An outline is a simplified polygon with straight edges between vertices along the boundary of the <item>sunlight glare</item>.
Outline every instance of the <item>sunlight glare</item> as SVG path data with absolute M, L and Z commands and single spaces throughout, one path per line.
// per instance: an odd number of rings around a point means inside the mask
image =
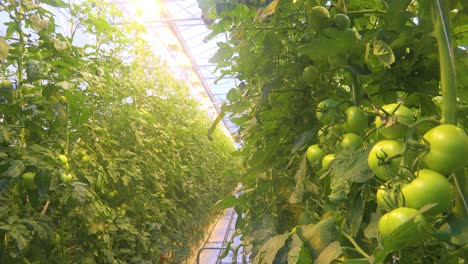
M 132 3 L 135 8 L 136 13 L 139 18 L 140 19 L 145 20 L 149 20 L 157 18 L 161 16 L 161 0 L 131 0 L 130 2 Z

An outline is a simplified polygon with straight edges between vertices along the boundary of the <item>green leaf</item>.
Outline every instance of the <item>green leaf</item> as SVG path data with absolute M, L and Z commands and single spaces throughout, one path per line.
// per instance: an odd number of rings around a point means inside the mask
M 348 224 L 350 228 L 350 233 L 352 237 L 356 236 L 360 229 L 361 224 L 363 219 L 365 206 L 365 202 L 360 191 L 355 194 L 352 200 L 349 204 L 349 212 L 347 218 L 347 224 Z
M 335 226 L 336 220 L 332 217 L 325 219 L 316 224 L 311 224 L 297 227 L 297 233 L 307 246 L 311 254 L 316 259 L 320 254 L 330 243 L 336 239 L 337 235 L 337 231 Z
M 335 241 L 331 243 L 321 252 L 321 253 L 315 263 L 318 264 L 329 264 L 333 262 L 335 260 L 340 257 L 343 252 L 341 248 L 340 242 L 336 241 Z
M 289 198 L 289 202 L 293 204 L 301 202 L 304 191 L 304 180 L 306 176 L 307 170 L 307 158 L 306 154 L 304 154 L 295 175 L 295 178 L 296 184 L 294 192 L 292 192 Z
M 309 264 L 314 262 L 314 261 L 307 247 L 297 234 L 298 233 L 295 233 L 291 235 L 290 249 L 288 253 L 288 258 L 287 263 L 290 264 Z
M 296 139 L 292 148 L 291 153 L 294 153 L 300 149 L 307 143 L 309 142 L 313 135 L 314 134 L 312 130 L 309 130 L 299 135 Z
M 67 7 L 67 5 L 64 1 L 60 0 L 41 0 L 41 4 L 42 3 L 55 7 Z
M 220 209 L 224 209 L 233 207 L 239 204 L 239 200 L 233 195 L 229 195 L 216 203 L 216 206 L 220 208 Z
M 5 38 L 1 37 L 0 38 L 0 62 L 4 62 L 7 58 L 9 53 L 9 49 L 10 47 L 8 43 L 6 42 Z
M 253 262 L 255 264 L 269 264 L 278 263 L 275 261 L 278 253 L 285 245 L 286 242 L 289 237 L 289 234 L 284 234 L 282 235 L 278 235 L 271 238 L 265 243 L 261 246 Z
M 221 110 L 216 118 L 213 122 L 211 126 L 208 130 L 207 137 L 211 140 L 213 140 L 212 134 L 213 134 L 215 130 L 218 123 L 223 119 L 226 114 L 227 110 L 227 106 L 224 104 L 221 106 Z
M 364 233 L 365 237 L 369 239 L 374 238 L 376 238 L 378 235 L 378 222 L 382 214 L 380 211 L 376 211 L 378 212 L 374 212 L 371 214 L 371 218 L 369 222 L 367 227 L 365 228 Z
M 391 47 L 383 41 L 379 40 L 377 40 L 373 42 L 373 55 L 375 55 L 384 66 L 389 68 L 395 61 L 395 57 L 394 55 Z
M 279 0 L 273 0 L 273 1 L 266 6 L 266 7 L 258 9 L 256 16 L 255 15 L 254 21 L 259 21 L 264 22 L 266 21 L 276 12 L 278 4 L 279 4 Z
M 447 219 L 447 222 L 440 227 L 433 235 L 437 238 L 449 242 L 456 245 L 462 246 L 468 244 L 468 217 L 459 218 L 452 215 Z
M 14 160 L 6 171 L 1 174 L 5 177 L 15 178 L 20 176 L 24 171 L 26 167 L 24 163 L 22 161 L 18 160 Z

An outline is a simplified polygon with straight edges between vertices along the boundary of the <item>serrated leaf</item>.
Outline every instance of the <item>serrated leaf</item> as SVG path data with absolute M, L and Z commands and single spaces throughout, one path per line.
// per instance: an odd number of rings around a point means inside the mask
M 373 53 L 379 60 L 382 63 L 387 67 L 389 68 L 391 64 L 395 63 L 395 57 L 394 55 L 391 47 L 383 41 L 379 40 L 373 42 Z

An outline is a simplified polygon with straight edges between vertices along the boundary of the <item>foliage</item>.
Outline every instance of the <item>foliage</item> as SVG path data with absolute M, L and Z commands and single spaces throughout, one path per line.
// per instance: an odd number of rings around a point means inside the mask
M 466 199 L 466 177 L 461 169 L 454 175 L 446 174 L 452 185 L 457 187 L 456 207 L 451 213 L 428 218 L 432 229 L 422 244 L 401 248 L 394 247 L 404 238 L 411 226 L 409 222 L 398 229 L 383 243 L 377 229 L 377 223 L 384 209 L 377 206 L 375 194 L 383 180 L 374 176 L 368 165 L 369 149 L 384 138 L 376 131 L 374 120 L 378 120 L 383 128 L 397 128 L 402 137 L 398 142 L 403 147 L 393 155 L 383 154 L 376 158 L 376 165 L 397 164 L 393 171 L 384 170 L 391 193 L 399 194 L 402 185 L 414 178 L 414 172 L 427 165 L 420 161 L 430 147 L 423 138 L 423 134 L 440 122 L 448 121 L 466 131 L 467 125 L 466 110 L 467 96 L 466 65 L 468 40 L 466 32 L 467 5 L 462 1 L 317 1 L 307 0 L 285 1 L 200 1 L 200 6 L 211 20 L 212 36 L 225 32 L 229 32 L 230 40 L 219 44 L 219 49 L 212 59 L 226 74 L 238 77 L 238 85 L 229 91 L 227 108 L 233 122 L 239 126 L 239 137 L 243 144 L 237 155 L 245 157 L 245 167 L 249 170 L 243 175 L 244 193 L 237 199 L 230 198 L 226 205 L 234 206 L 241 216 L 235 225 L 243 235 L 243 246 L 251 249 L 251 259 L 256 263 L 285 263 L 284 256 L 295 254 L 287 263 L 334 262 L 353 263 L 458 263 L 466 254 L 466 225 L 457 225 L 467 213 L 461 199 Z M 329 247 L 320 252 L 302 250 L 303 237 L 291 238 L 299 230 L 298 221 L 304 212 L 311 216 L 313 225 L 332 218 L 338 231 L 329 241 Z M 366 112 L 369 126 L 362 135 L 362 145 L 356 150 L 345 149 L 340 144 L 346 119 L 346 110 L 355 105 Z M 327 154 L 336 154 L 328 169 L 320 169 L 320 161 L 304 166 L 306 150 L 315 144 Z M 314 17 L 318 6 L 326 8 L 332 18 L 339 14 L 346 15 L 350 21 L 349 27 L 336 21 Z M 404 105 L 412 111 L 409 121 L 383 109 L 383 105 L 395 104 L 395 109 Z M 443 223 L 455 226 L 445 239 L 434 235 Z M 457 87 L 446 81 L 455 77 L 439 73 L 451 69 L 450 62 L 456 67 Z M 444 118 L 448 115 L 447 106 L 458 109 L 458 123 L 453 123 L 454 118 Z M 457 97 L 451 99 L 444 91 L 456 91 Z M 453 49 L 454 57 L 447 57 L 444 52 Z M 446 35 L 451 45 L 442 45 Z M 444 157 L 450 159 L 451 153 L 443 152 Z M 454 237 L 465 236 L 462 243 Z M 442 29 L 449 33 L 435 35 Z
M 228 193 L 236 183 L 237 166 L 230 154 L 234 149 L 233 144 L 222 132 L 215 130 L 212 142 L 205 136 L 210 120 L 190 97 L 188 88 L 170 76 L 164 63 L 154 56 L 149 45 L 143 39 L 142 25 L 112 23 L 122 18 L 119 10 L 103 1 L 82 1 L 78 4 L 68 4 L 60 0 L 38 1 L 1 1 L 0 10 L 6 34 L 0 38 L 0 71 L 3 79 L 0 98 L 0 263 L 158 263 L 166 259 L 177 262 L 187 256 L 202 234 L 204 227 L 212 216 L 215 202 Z M 60 14 L 68 14 L 69 22 L 58 25 Z

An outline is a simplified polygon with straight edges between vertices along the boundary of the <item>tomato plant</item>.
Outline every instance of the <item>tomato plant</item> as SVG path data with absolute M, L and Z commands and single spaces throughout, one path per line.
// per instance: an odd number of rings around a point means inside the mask
M 229 91 L 240 96 L 229 99 L 227 106 L 239 127 L 239 136 L 243 143 L 238 155 L 245 157 L 244 166 L 249 169 L 244 176 L 243 182 L 248 193 L 231 202 L 244 217 L 236 222 L 245 243 L 251 246 L 251 260 L 255 263 L 312 263 L 316 262 L 383 263 L 459 263 L 465 256 L 463 237 L 466 225 L 454 224 L 465 222 L 468 209 L 466 205 L 466 163 L 456 162 L 459 157 L 465 156 L 463 143 L 453 151 L 460 154 L 447 162 L 445 175 L 454 191 L 455 205 L 440 214 L 434 215 L 424 207 L 418 210 L 413 208 L 399 209 L 398 199 L 404 184 L 411 182 L 416 172 L 446 159 L 435 151 L 443 148 L 431 143 L 423 136 L 431 127 L 450 124 L 466 132 L 468 121 L 466 114 L 468 79 L 464 77 L 467 70 L 466 36 L 463 32 L 467 5 L 459 1 L 388 1 L 384 3 L 365 1 L 272 1 L 262 5 L 253 5 L 241 0 L 217 15 L 217 21 L 210 25 L 212 36 L 226 32 L 232 37 L 221 45 L 212 60 L 227 74 L 238 77 L 239 84 Z M 386 236 L 379 236 L 378 225 L 383 210 L 400 212 L 407 220 L 418 214 L 426 215 L 429 228 L 422 234 L 414 234 L 411 222 L 395 221 L 396 231 Z M 307 147 L 318 144 L 324 153 L 334 153 L 333 165 L 326 169 L 326 158 L 322 159 L 323 166 L 306 166 Z M 361 137 L 359 147 L 352 151 L 342 148 L 342 140 L 350 137 L 349 132 Z M 312 218 L 308 228 L 298 225 L 297 219 L 305 211 Z M 205 12 L 216 7 L 212 1 L 198 1 Z M 434 231 L 445 221 L 444 237 L 436 237 Z M 313 80 L 307 81 L 305 69 L 312 65 L 314 69 Z M 330 228 L 318 228 L 325 220 L 329 220 Z M 306 238 L 305 233 L 315 235 L 315 242 Z M 385 192 L 378 188 L 384 183 L 388 187 Z
M 124 19 L 121 10 L 107 1 L 45 1 L 0 1 L 0 159 L 0 263 L 159 263 L 159 255 L 167 257 L 167 263 L 177 263 L 190 255 L 190 250 L 203 236 L 207 224 L 218 210 L 214 206 L 217 200 L 231 192 L 237 183 L 239 161 L 229 154 L 235 150 L 232 140 L 219 129 L 213 129 L 210 140 L 206 135 L 211 121 L 190 96 L 190 90 L 185 84 L 172 77 L 163 61 L 152 52 L 139 23 L 115 23 Z

